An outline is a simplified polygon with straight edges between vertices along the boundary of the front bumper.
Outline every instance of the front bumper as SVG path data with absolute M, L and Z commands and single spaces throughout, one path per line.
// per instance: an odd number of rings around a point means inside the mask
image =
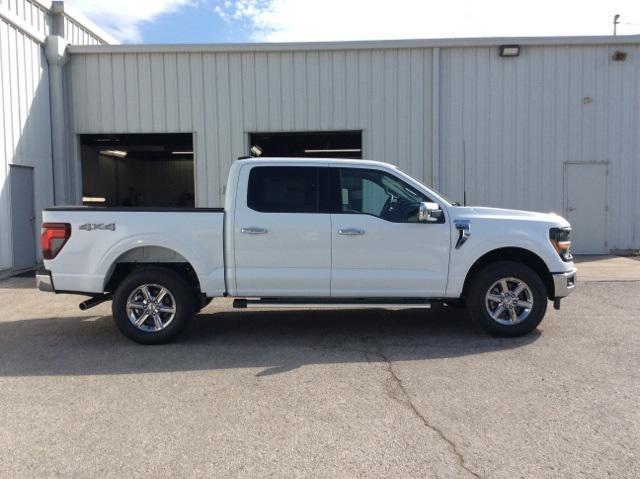
M 576 284 L 577 276 L 577 270 L 576 269 L 567 272 L 559 273 L 553 273 L 552 275 L 554 283 L 554 298 L 562 298 L 567 296 L 573 292 L 575 288 Z
M 36 274 L 36 285 L 39 290 L 45 292 L 55 292 L 51 275 L 51 272 L 47 270 L 39 270 Z

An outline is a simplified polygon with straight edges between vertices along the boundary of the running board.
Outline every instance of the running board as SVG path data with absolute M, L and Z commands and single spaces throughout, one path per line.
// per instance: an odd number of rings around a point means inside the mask
M 408 309 L 427 309 L 431 308 L 431 304 L 428 300 L 412 299 L 347 299 L 336 298 L 332 299 L 312 298 L 247 298 L 243 299 L 235 299 L 232 306 L 237 309 L 351 309 L 367 309 L 376 308 L 393 310 Z

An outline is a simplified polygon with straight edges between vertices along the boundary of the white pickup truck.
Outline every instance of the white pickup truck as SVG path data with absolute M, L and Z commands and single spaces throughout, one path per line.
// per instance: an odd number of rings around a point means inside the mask
M 79 306 L 83 310 L 110 299 L 116 325 L 128 337 L 145 345 L 171 341 L 212 297 L 234 297 L 234 307 L 427 308 L 433 301 L 465 303 L 473 319 L 492 335 L 517 336 L 530 332 L 542 321 L 549 299 L 556 305 L 576 287 L 576 273 L 570 250 L 570 224 L 558 215 L 481 207 L 461 207 L 388 164 L 369 161 L 333 159 L 247 158 L 236 161 L 229 172 L 224 208 L 175 209 L 56 207 L 44 210 L 41 243 L 45 268 L 36 275 L 40 290 L 91 296 Z

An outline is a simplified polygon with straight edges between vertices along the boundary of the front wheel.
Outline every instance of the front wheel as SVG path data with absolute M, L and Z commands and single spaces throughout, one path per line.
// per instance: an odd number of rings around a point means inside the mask
M 547 304 L 547 293 L 545 285 L 537 273 L 522 263 L 510 261 L 501 261 L 489 265 L 476 274 L 472 280 L 467 299 L 467 304 L 472 319 L 490 334 L 503 337 L 514 337 L 526 334 L 535 329 L 542 320 L 546 312 Z
M 115 322 L 120 331 L 129 338 L 141 344 L 159 344 L 171 341 L 182 331 L 196 311 L 197 307 L 193 293 L 187 282 L 179 275 L 173 271 L 164 268 L 154 267 L 143 267 L 134 271 L 121 282 L 114 295 L 112 306 L 112 311 Z

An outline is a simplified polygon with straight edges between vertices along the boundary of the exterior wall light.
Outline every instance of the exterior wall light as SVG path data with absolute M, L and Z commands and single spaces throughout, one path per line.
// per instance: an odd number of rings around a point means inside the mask
M 503 45 L 499 46 L 499 56 L 502 57 L 518 57 L 520 53 L 520 46 L 518 45 Z
M 627 53 L 625 52 L 619 51 L 615 51 L 612 56 L 612 60 L 615 61 L 625 61 L 627 57 Z

